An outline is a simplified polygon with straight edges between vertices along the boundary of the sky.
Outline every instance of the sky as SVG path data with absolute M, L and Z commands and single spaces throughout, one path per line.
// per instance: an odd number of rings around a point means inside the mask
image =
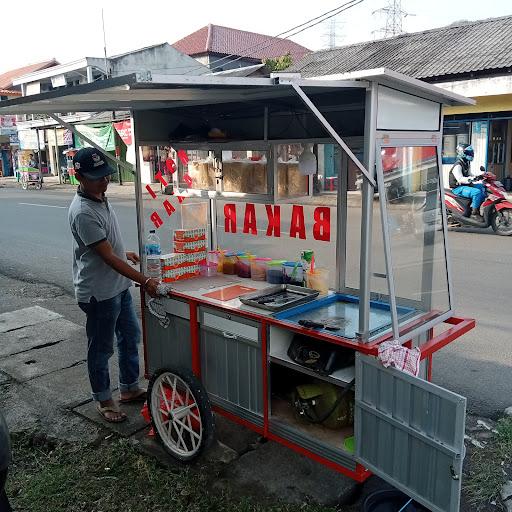
M 109 56 L 150 45 L 165 42 L 172 43 L 210 23 L 274 36 L 336 7 L 347 0 L 318 0 L 311 4 L 294 0 L 218 1 L 192 0 L 185 1 L 161 0 L 89 0 L 85 2 L 74 2 L 70 0 L 25 0 L 19 4 L 11 0 L 2 9 L 0 73 L 22 66 L 54 57 L 61 63 L 73 61 L 85 56 L 102 57 L 104 48 L 101 15 L 102 7 L 104 11 L 107 52 Z M 441 26 L 463 19 L 475 20 L 512 14 L 512 0 L 402 0 L 402 9 L 411 14 L 403 19 L 403 27 L 406 32 L 413 32 Z M 373 12 L 386 5 L 388 0 L 365 0 L 360 4 L 336 17 L 337 46 L 376 38 L 375 31 L 384 26 L 385 16 Z M 326 48 L 328 21 L 291 38 L 312 50 Z

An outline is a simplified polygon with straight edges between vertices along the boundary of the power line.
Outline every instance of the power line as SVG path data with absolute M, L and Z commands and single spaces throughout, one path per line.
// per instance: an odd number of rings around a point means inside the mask
M 237 58 L 226 62 L 225 65 L 230 64 L 239 60 L 249 57 L 257 51 L 266 49 L 275 45 L 284 39 L 287 39 L 331 18 L 365 1 L 366 0 L 351 0 L 342 4 L 337 7 L 295 26 L 272 37 L 276 41 L 269 43 L 259 43 L 247 47 L 235 54 L 230 54 L 209 63 L 209 67 L 236 56 Z M 172 69 L 187 69 L 186 75 L 193 71 L 202 69 L 205 66 L 199 65 L 195 66 L 186 65 L 182 66 L 176 66 Z M 166 70 L 169 68 L 152 68 L 156 71 L 161 70 Z M 241 51 L 250 53 L 240 56 Z M 130 71 L 140 71 L 137 68 Z
M 401 0 L 388 0 L 387 5 L 373 12 L 372 14 L 383 13 L 386 15 L 386 19 L 385 26 L 378 30 L 374 31 L 374 35 L 376 33 L 382 34 L 384 38 L 396 36 L 403 33 L 403 26 L 402 22 L 405 17 L 415 15 L 402 10 L 402 4 Z

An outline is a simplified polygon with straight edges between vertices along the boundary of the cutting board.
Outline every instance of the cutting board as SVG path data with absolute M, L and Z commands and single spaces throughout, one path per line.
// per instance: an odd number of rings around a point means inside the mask
M 257 290 L 256 289 L 240 285 L 233 285 L 225 288 L 204 294 L 203 293 L 203 297 L 211 298 L 222 301 L 228 301 L 236 298 L 242 295 L 250 293 Z

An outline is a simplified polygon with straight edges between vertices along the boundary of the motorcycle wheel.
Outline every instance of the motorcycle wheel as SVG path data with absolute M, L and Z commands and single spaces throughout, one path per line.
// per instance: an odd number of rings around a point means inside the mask
M 507 209 L 502 211 L 495 211 L 492 217 L 491 222 L 492 228 L 494 232 L 498 235 L 503 236 L 508 236 L 512 235 L 512 210 Z

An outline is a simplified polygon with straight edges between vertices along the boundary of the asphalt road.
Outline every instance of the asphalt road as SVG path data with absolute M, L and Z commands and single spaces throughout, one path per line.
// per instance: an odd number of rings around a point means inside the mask
M 483 233 L 458 231 L 449 233 L 449 244 L 456 302 L 455 307 L 458 314 L 477 318 L 477 328 L 441 351 L 434 359 L 434 382 L 444 387 L 468 397 L 468 407 L 471 412 L 485 416 L 492 416 L 512 404 L 512 316 L 510 312 L 512 297 L 509 287 L 512 279 L 512 238 L 498 237 L 489 232 Z M 71 274 L 71 237 L 67 221 L 67 208 L 72 197 L 73 191 L 28 191 L 6 188 L 0 190 L 0 273 L 10 276 L 55 284 L 72 293 Z M 133 201 L 113 198 L 111 202 L 117 212 L 127 249 L 137 250 L 136 219 Z

